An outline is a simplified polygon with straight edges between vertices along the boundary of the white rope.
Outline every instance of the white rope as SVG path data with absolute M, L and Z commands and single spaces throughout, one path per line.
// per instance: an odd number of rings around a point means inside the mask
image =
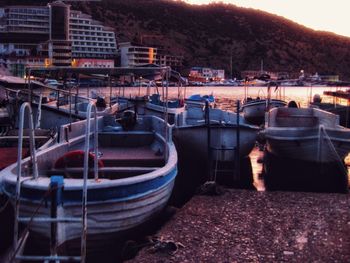
M 344 171 L 346 175 L 348 171 L 347 170 L 343 163 L 343 161 L 336 150 L 336 149 L 332 141 L 325 128 L 323 127 L 322 129 L 320 126 L 320 134 L 322 131 L 324 135 L 324 139 L 326 139 L 326 141 L 329 147 L 333 153 L 335 157 L 335 159 L 337 159 L 339 165 Z

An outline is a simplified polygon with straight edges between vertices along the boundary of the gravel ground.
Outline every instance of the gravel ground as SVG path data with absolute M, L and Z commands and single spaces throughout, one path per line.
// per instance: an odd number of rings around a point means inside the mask
M 288 192 L 261 192 L 245 190 L 234 190 L 230 189 L 218 196 L 210 196 L 198 195 L 193 197 L 153 238 L 159 240 L 153 246 L 149 246 L 140 251 L 137 257 L 128 262 L 289 262 L 350 262 L 350 194 L 343 194 Z

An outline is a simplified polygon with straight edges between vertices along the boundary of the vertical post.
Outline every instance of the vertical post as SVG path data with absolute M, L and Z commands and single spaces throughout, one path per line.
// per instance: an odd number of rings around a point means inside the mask
M 236 166 L 235 179 L 239 179 L 240 177 L 240 121 L 239 116 L 240 102 L 241 101 L 237 100 L 237 108 L 236 123 L 237 127 L 236 134 L 236 149 L 235 158 Z
M 212 157 L 211 140 L 211 136 L 210 117 L 210 113 L 209 102 L 207 99 L 205 102 L 205 121 L 207 128 L 207 142 L 208 160 L 208 177 L 210 181 L 212 178 Z
M 60 91 L 57 87 L 57 100 L 56 105 L 58 110 L 59 108 L 59 104 L 60 96 L 60 92 L 58 91 Z
M 109 90 L 109 97 L 110 103 L 109 103 L 111 108 L 112 104 L 112 94 L 111 79 L 110 74 L 108 74 L 108 85 L 110 89 Z
M 53 219 L 57 218 L 57 208 L 62 202 L 62 194 L 63 180 L 63 176 L 52 176 L 50 179 L 51 201 L 51 203 L 50 214 Z M 57 237 L 57 232 L 58 234 L 57 227 L 57 221 L 52 221 L 51 224 L 50 246 L 50 254 L 56 256 L 57 254 L 57 244 L 58 246 Z

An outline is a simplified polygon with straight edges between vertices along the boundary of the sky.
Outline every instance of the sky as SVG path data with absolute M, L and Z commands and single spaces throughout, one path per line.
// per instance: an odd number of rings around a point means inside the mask
M 209 0 L 184 0 L 187 2 L 193 4 L 206 4 L 212 2 L 220 2 L 231 3 L 243 7 L 258 9 L 282 16 L 303 25 L 316 30 L 329 31 L 341 35 L 350 37 L 350 0 L 223 0 L 219 1 Z

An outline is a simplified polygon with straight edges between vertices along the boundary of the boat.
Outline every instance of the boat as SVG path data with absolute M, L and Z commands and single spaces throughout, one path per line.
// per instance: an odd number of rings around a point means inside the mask
M 174 140 L 180 144 L 184 144 L 193 151 L 193 155 L 200 156 L 203 160 L 207 160 L 209 154 L 208 149 L 211 148 L 212 161 L 229 162 L 233 163 L 236 157 L 243 158 L 249 155 L 255 145 L 257 134 L 259 129 L 257 126 L 248 124 L 241 115 L 233 112 L 210 108 L 208 105 L 204 108 L 198 107 L 190 107 L 183 113 L 179 117 L 173 132 Z
M 213 108 L 215 105 L 215 96 L 214 98 L 213 94 L 207 95 L 194 94 L 185 99 L 186 108 L 187 107 L 197 107 L 195 106 L 203 107 L 205 106 L 205 102 L 207 101 L 209 102 L 209 106 Z
M 336 97 L 337 96 L 333 97 L 333 102 L 326 102 L 322 101 L 322 98 L 319 94 L 315 94 L 312 101 L 309 106 L 310 107 L 318 108 L 335 114 L 339 115 L 339 121 L 341 126 L 348 127 L 350 126 L 350 106 L 346 105 L 340 103 L 340 99 Z M 333 96 L 334 92 L 325 91 L 327 92 L 323 93 L 326 95 Z M 339 93 L 337 94 L 344 94 L 344 93 L 338 91 Z
M 350 150 L 350 129 L 339 126 L 339 116 L 316 108 L 281 108 L 272 108 L 266 115 L 265 129 L 263 133 L 266 139 L 266 143 L 267 151 L 272 154 L 278 157 L 319 163 L 342 162 Z
M 87 228 L 88 246 L 93 250 L 106 244 L 110 238 L 133 229 L 150 220 L 164 208 L 171 194 L 177 172 L 177 153 L 171 138 L 171 127 L 166 121 L 154 116 L 144 116 L 138 119 L 133 111 L 126 111 L 119 124 L 111 115 L 90 118 L 67 125 L 62 126 L 58 143 L 37 153 L 31 164 L 31 158 L 26 158 L 18 163 L 11 165 L 0 172 L 1 189 L 10 199 L 13 206 L 15 202 L 17 173 L 20 173 L 20 192 L 19 199 L 20 203 L 19 214 L 23 217 L 30 217 L 34 214 L 38 217 L 50 218 L 50 207 L 40 206 L 40 202 L 50 189 L 50 182 L 55 178 L 60 177 L 65 188 L 61 189 L 60 201 L 57 211 L 58 218 L 83 218 L 82 199 L 86 188 L 87 200 L 86 206 L 87 212 Z M 58 235 L 57 240 L 58 245 L 69 242 L 79 242 L 84 232 L 80 223 L 57 222 Z M 38 222 L 34 217 L 29 226 L 30 231 L 40 237 L 46 239 L 50 238 L 50 223 Z M 90 103 L 86 113 L 90 116 L 92 109 L 97 109 Z M 94 150 L 90 153 L 90 144 Z
M 266 98 L 262 98 L 259 96 L 260 92 L 264 92 L 263 89 L 259 89 L 258 96 L 254 99 L 248 96 L 248 87 L 246 84 L 244 88 L 245 90 L 245 98 L 240 109 L 244 117 L 248 122 L 256 125 L 260 125 L 264 123 L 265 113 L 272 108 L 277 107 L 284 107 L 288 104 L 284 100 L 278 99 L 273 99 L 271 95 L 271 86 L 274 85 L 276 86 L 274 92 L 278 95 L 276 92 L 279 91 L 279 96 L 281 97 L 281 89 L 279 89 L 279 82 L 270 80 L 270 76 L 266 74 L 263 74 L 263 70 L 261 68 L 261 75 L 258 80 L 262 80 L 266 82 L 267 86 L 267 94 Z
M 178 98 L 179 99 L 170 100 L 166 102 L 160 99 L 160 94 L 156 93 L 151 95 L 145 105 L 145 114 L 149 114 L 164 118 L 165 112 L 166 112 L 168 116 L 168 120 L 170 124 L 174 124 L 175 120 L 179 114 L 180 114 L 185 111 L 185 107 L 184 102 L 182 99 Z
M 266 112 L 268 108 L 284 107 L 288 104 L 285 101 L 277 99 L 260 99 L 259 97 L 255 99 L 248 98 L 244 101 L 242 105 L 241 110 L 243 113 L 245 119 L 249 122 L 255 124 L 262 124 L 264 121 L 265 112 Z

